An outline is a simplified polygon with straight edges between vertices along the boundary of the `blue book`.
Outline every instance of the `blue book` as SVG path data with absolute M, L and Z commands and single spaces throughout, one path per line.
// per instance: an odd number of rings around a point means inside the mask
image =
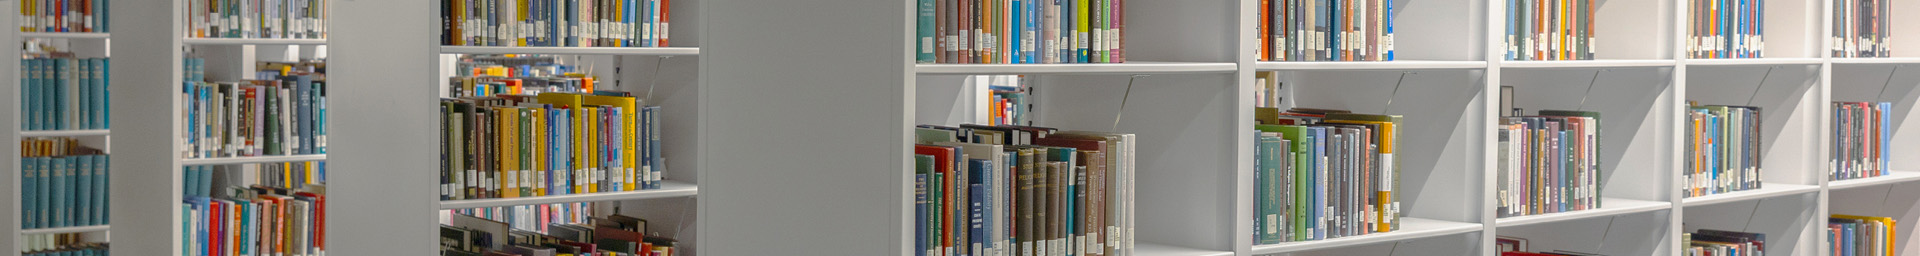
M 63 130 L 70 129 L 66 115 L 71 110 L 65 109 L 68 105 L 68 97 L 67 93 L 70 92 L 71 81 L 69 81 L 73 76 L 72 64 L 70 59 L 60 58 L 54 58 L 56 71 L 54 75 L 55 86 L 52 94 L 50 94 L 53 100 L 51 118 L 54 129 Z
M 974 179 L 974 183 L 969 185 L 970 200 L 969 215 L 969 235 L 968 239 L 970 246 L 965 255 L 983 256 L 985 247 L 991 243 L 983 243 L 986 239 L 983 227 L 984 226 L 982 202 L 985 190 L 983 184 L 978 183 L 978 179 Z M 971 170 L 975 172 L 980 170 Z M 978 173 L 973 176 L 977 177 Z
M 660 121 L 660 106 L 645 107 L 652 113 L 648 115 L 649 130 L 649 148 L 653 149 L 649 151 L 651 160 L 652 172 L 654 178 L 652 188 L 660 188 L 662 185 L 662 180 L 666 166 L 664 157 L 662 155 L 662 135 Z
M 35 58 L 23 60 L 23 70 L 21 75 L 25 81 L 22 87 L 23 91 L 22 95 L 25 99 L 23 101 L 23 119 L 24 130 L 42 130 L 40 119 L 42 115 L 40 102 L 43 94 L 41 87 L 42 72 L 41 67 L 44 59 Z
M 1384 2 L 1381 8 L 1385 8 L 1385 13 L 1382 18 L 1384 25 L 1383 29 L 1386 37 L 1383 43 L 1387 44 L 1387 46 L 1391 46 L 1393 41 L 1394 23 L 1393 0 L 1381 0 Z M 1390 61 L 1394 60 L 1394 52 L 1393 47 L 1386 47 L 1384 57 L 1380 60 Z M 1511 30 L 1511 24 L 1509 24 L 1509 30 Z
M 111 71 L 110 59 L 102 58 L 100 61 L 101 78 L 102 82 L 100 92 L 101 92 L 99 109 L 101 112 L 99 116 L 100 120 L 100 129 L 111 129 L 111 120 L 110 116 L 111 110 Z
M 1314 187 L 1312 204 L 1311 205 L 1314 224 L 1313 239 L 1327 239 L 1329 234 L 1330 219 L 1326 208 L 1327 202 L 1327 188 L 1325 184 L 1331 184 L 1327 174 L 1328 164 L 1322 158 L 1326 156 L 1327 132 L 1324 127 L 1309 127 L 1312 131 L 1310 135 L 1314 144 L 1310 158 L 1314 163 L 1315 170 L 1313 174 L 1315 183 L 1322 185 Z
M 1009 11 L 1007 17 L 1009 23 L 1007 26 L 1010 33 L 1006 36 L 1008 44 L 1006 51 L 1008 54 L 1009 59 L 1008 63 L 1019 64 L 1026 63 L 1025 58 L 1025 53 L 1021 49 L 1024 31 L 1024 27 L 1022 25 L 1025 20 L 1023 16 L 1025 10 L 1019 7 L 1024 3 L 1023 0 L 1010 0 L 1010 6 L 1005 10 Z M 931 50 L 920 53 L 929 56 L 933 55 Z M 926 24 L 931 24 L 931 19 L 928 19 Z M 928 32 L 928 40 L 932 37 Z M 928 0 L 920 0 L 924 3 Z M 932 42 L 929 40 L 922 42 Z
M 1074 0 L 1059 0 L 1054 4 L 1057 6 L 1058 12 L 1054 26 L 1058 27 L 1057 34 L 1059 38 L 1056 42 L 1058 46 L 1060 54 L 1058 63 L 1076 63 L 1075 53 L 1077 44 L 1074 40 L 1073 13 Z
M 93 71 L 90 59 L 74 59 L 76 68 L 75 75 L 78 87 L 74 88 L 77 93 L 74 98 L 80 101 L 75 103 L 79 109 L 69 110 L 74 112 L 72 116 L 77 117 L 74 124 L 71 124 L 73 129 L 86 129 L 91 127 L 91 112 L 93 111 L 91 101 L 94 94 L 92 90 L 94 81 Z
M 995 184 L 989 182 L 998 180 L 995 176 L 995 169 L 991 160 L 983 159 L 967 159 L 967 165 L 970 173 L 975 177 L 972 181 L 972 190 L 977 211 L 974 217 L 982 227 L 973 230 L 974 243 L 983 250 L 975 253 L 982 255 L 986 252 L 992 252 L 996 247 L 995 238 L 992 234 L 997 226 L 994 200 L 997 190 Z
M 38 203 L 40 197 L 37 171 L 34 167 L 33 162 L 33 158 L 27 158 L 21 161 L 21 170 L 22 177 L 21 181 L 22 203 L 21 202 L 22 217 L 21 228 L 26 229 L 30 229 L 39 228 L 40 224 L 38 220 L 39 216 L 38 211 L 40 207 Z
M 54 187 L 55 182 L 54 177 L 55 173 L 51 168 L 52 166 L 50 157 L 36 157 L 29 160 L 34 164 L 34 169 L 38 176 L 36 180 L 38 191 L 36 199 L 35 197 L 38 218 L 36 220 L 37 228 L 48 228 L 57 227 L 54 222 L 53 217 L 57 206 L 53 196 L 59 191 Z
M 927 256 L 927 221 L 928 200 L 927 189 L 928 191 L 927 183 L 928 173 L 915 173 L 915 205 L 914 230 L 915 234 L 914 245 L 914 250 L 915 256 Z
M 54 192 L 52 195 L 53 207 L 53 214 L 50 219 L 53 221 L 53 227 L 66 227 L 71 226 L 70 218 L 73 207 L 71 199 L 74 188 L 73 184 L 70 180 L 73 173 L 67 168 L 68 163 L 67 158 L 55 158 L 51 161 L 53 165 L 51 170 L 53 173 L 52 187 Z

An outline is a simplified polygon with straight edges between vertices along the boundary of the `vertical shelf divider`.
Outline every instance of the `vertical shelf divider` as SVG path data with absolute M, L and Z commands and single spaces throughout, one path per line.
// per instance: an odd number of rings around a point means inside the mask
M 330 78 L 329 115 L 348 118 L 330 118 L 333 129 L 329 135 L 329 208 L 329 253 L 340 255 L 438 255 L 437 184 L 439 130 L 437 97 L 436 76 L 438 69 L 439 1 L 336 1 L 331 4 L 333 17 L 348 17 L 330 20 L 329 31 Z
M 123 45 L 114 50 L 116 59 L 110 75 L 120 82 L 113 86 L 111 119 L 120 129 L 108 144 L 116 153 L 111 159 L 109 172 L 114 183 L 110 193 L 112 233 L 119 237 L 136 239 L 118 239 L 111 248 L 112 253 L 122 255 L 152 255 L 162 251 L 166 255 L 179 254 L 182 239 L 179 235 L 182 193 L 180 171 L 181 163 L 177 150 L 179 146 L 179 84 L 182 80 L 181 69 L 183 19 L 178 17 L 185 11 L 180 0 L 112 1 L 109 7 L 115 10 L 146 10 L 117 12 L 110 26 L 125 38 L 135 38 L 138 43 Z

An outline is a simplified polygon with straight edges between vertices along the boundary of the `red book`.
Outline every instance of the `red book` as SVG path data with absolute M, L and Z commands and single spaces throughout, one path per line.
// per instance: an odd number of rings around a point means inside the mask
M 932 155 L 935 159 L 935 173 L 944 175 L 943 184 L 955 184 L 953 167 L 956 149 L 951 147 L 947 147 L 923 145 L 915 145 L 915 155 Z M 941 247 L 951 247 L 952 235 L 953 228 L 943 228 L 940 237 Z M 944 197 L 939 199 L 945 202 L 954 202 L 952 198 L 956 196 L 952 186 L 941 187 Z M 940 222 L 942 227 L 954 227 L 952 216 L 948 214 L 939 214 Z M 955 205 L 952 203 L 942 204 L 941 213 L 953 212 Z

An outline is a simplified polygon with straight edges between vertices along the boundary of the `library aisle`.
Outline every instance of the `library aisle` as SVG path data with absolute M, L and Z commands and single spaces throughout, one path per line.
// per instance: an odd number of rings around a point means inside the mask
M 1920 128 L 1905 127 L 1920 111 L 1920 0 L 1188 0 L 514 0 L 0 0 L 19 15 L 0 24 L 21 28 L 1 35 L 21 61 L 0 63 L 0 81 L 17 81 L 16 95 L 0 97 L 0 122 L 20 147 L 6 147 L 4 189 L 1 256 L 194 255 L 1095 255 L 1128 256 L 1697 255 L 1920 256 L 1920 153 Z

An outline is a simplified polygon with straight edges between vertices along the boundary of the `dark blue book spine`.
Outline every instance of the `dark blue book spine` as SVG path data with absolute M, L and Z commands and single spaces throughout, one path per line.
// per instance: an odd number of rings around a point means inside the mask
M 915 209 L 914 225 L 915 229 L 914 250 L 915 256 L 927 256 L 927 242 L 926 238 L 928 233 L 926 229 L 927 209 L 927 174 L 919 173 L 915 175 Z
M 969 226 L 968 249 L 964 255 L 983 256 L 983 246 L 982 242 L 986 240 L 984 235 L 983 228 L 984 221 L 982 217 L 983 211 L 982 199 L 984 198 L 984 184 L 979 184 L 976 178 L 973 184 L 968 185 L 970 194 L 968 201 L 970 205 L 968 214 Z M 972 170 L 977 173 L 973 176 L 977 178 L 978 170 Z
M 660 107 L 659 106 L 648 107 L 650 110 L 648 115 L 650 124 L 649 131 L 650 136 L 649 141 L 649 151 L 651 162 L 653 177 L 653 188 L 660 188 L 665 169 L 665 160 L 662 154 L 662 128 L 660 124 Z

